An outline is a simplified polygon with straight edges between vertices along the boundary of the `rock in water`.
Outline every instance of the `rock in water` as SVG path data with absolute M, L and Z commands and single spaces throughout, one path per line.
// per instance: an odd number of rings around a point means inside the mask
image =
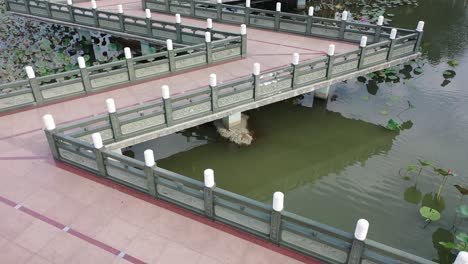
M 221 120 L 217 120 L 213 122 L 219 134 L 223 137 L 236 144 L 248 146 L 252 143 L 253 139 L 252 133 L 248 130 L 247 124 L 248 116 L 242 113 L 241 117 L 241 121 L 240 125 L 230 129 L 231 130 L 225 128 Z

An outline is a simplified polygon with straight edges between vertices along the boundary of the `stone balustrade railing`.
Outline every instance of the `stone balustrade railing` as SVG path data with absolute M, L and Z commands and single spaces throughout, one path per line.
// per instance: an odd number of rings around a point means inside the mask
M 61 132 L 84 141 L 91 142 L 91 134 L 97 132 L 101 133 L 106 143 L 119 142 L 151 132 L 153 137 L 170 134 L 190 127 L 215 120 L 237 112 L 241 112 L 306 93 L 331 84 L 401 63 L 419 56 L 418 48 L 420 32 L 370 45 L 363 42 L 359 49 L 338 55 L 334 55 L 334 45 L 330 45 L 329 53 L 326 57 L 299 62 L 299 54 L 294 55 L 291 65 L 285 67 L 264 72 L 260 72 L 260 65 L 256 65 L 252 75 L 227 82 L 212 84 L 203 88 L 172 96 L 167 88 L 162 98 L 152 102 L 116 111 L 112 113 L 99 116 L 96 122 L 90 122 L 86 120 L 62 126 Z
M 204 183 L 157 166 L 152 149 L 144 152 L 145 162 L 128 157 L 106 148 L 104 144 L 108 137 L 115 118 L 116 109 L 112 100 L 108 100 L 107 104 L 110 116 L 101 116 L 67 125 L 56 127 L 51 115 L 44 115 L 45 133 L 55 159 L 83 169 L 103 178 L 111 180 L 147 194 L 154 198 L 174 204 L 218 222 L 223 223 L 270 241 L 278 245 L 304 254 L 329 263 L 367 264 L 392 263 L 435 264 L 431 261 L 376 242 L 366 238 L 369 224 L 364 218 L 358 221 L 354 235 L 284 210 L 284 194 L 277 192 L 273 195 L 273 205 L 260 202 L 216 187 L 213 170 L 207 169 L 204 173 Z M 91 138 L 91 143 L 75 138 L 79 134 L 63 134 L 86 125 Z M 156 108 L 161 112 L 164 105 L 160 102 L 128 109 L 118 114 L 131 114 L 136 109 L 143 111 Z M 154 118 L 157 114 L 149 117 Z
M 76 7 L 69 5 L 52 3 L 47 1 L 27 0 L 7 0 L 9 10 L 52 19 L 60 21 L 71 21 L 79 25 L 87 25 L 96 20 L 96 29 L 109 28 L 136 35 L 141 34 L 156 40 L 166 42 L 166 51 L 132 58 L 131 54 L 124 60 L 88 67 L 83 64 L 79 69 L 40 77 L 36 77 L 33 69 L 29 71 L 28 80 L 19 81 L 0 85 L 0 112 L 6 112 L 30 106 L 34 106 L 88 94 L 131 83 L 172 73 L 209 65 L 228 60 L 240 58 L 246 55 L 247 39 L 245 27 L 241 27 L 240 35 L 216 30 L 183 25 L 179 16 L 174 23 L 165 22 L 151 19 L 151 14 L 147 11 L 147 18 L 143 19 L 121 14 Z M 124 23 L 115 23 L 111 25 L 121 25 L 116 29 L 103 22 L 102 14 L 112 14 Z M 91 18 L 83 17 L 83 14 L 93 14 Z M 140 28 L 147 28 L 147 31 L 141 31 Z
M 91 8 L 78 7 L 71 4 L 58 3 L 42 0 L 5 0 L 7 6 L 7 10 L 15 13 L 32 16 L 38 18 L 61 23 L 72 26 L 76 25 L 93 30 L 105 31 L 114 34 L 124 33 L 135 38 L 142 37 L 149 40 L 160 40 L 165 41 L 170 38 L 176 43 L 191 45 L 204 42 L 204 35 L 207 29 L 185 25 L 181 23 L 180 15 L 175 17 L 175 22 L 170 22 L 153 19 L 150 11 L 146 12 L 146 17 L 138 17 L 125 14 L 123 9 L 118 12 L 114 12 L 101 10 L 95 5 Z M 239 34 L 213 30 L 212 29 L 213 41 L 230 37 L 237 37 Z
M 281 3 L 277 3 L 276 11 L 253 8 L 250 7 L 250 0 L 246 0 L 245 6 L 223 4 L 222 1 L 213 2 L 192 0 L 143 0 L 143 8 L 147 8 L 154 11 L 173 14 L 177 13 L 187 17 L 203 19 L 209 18 L 217 22 L 236 24 L 243 24 L 252 27 L 296 34 L 354 42 L 359 42 L 362 36 L 367 36 L 370 43 L 376 43 L 383 39 L 387 39 L 390 35 L 391 27 L 383 26 L 384 18 L 380 17 L 377 24 L 349 22 L 346 10 L 341 20 L 323 18 L 314 16 L 314 12 L 312 6 L 308 11 L 308 15 L 302 15 L 284 12 L 281 11 Z M 415 33 L 415 30 L 399 29 L 400 34 L 410 34 Z

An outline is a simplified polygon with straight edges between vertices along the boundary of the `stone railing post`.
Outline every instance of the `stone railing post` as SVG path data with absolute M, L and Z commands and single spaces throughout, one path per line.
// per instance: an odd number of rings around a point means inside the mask
M 217 21 L 221 22 L 222 20 L 222 0 L 218 0 L 216 1 L 217 3 L 216 7 L 217 13 Z
M 253 66 L 253 80 L 254 78 L 253 85 L 253 93 L 254 101 L 258 99 L 259 99 L 259 94 L 260 78 L 260 64 L 258 63 L 254 63 Z
M 165 9 L 166 13 L 170 13 L 171 12 L 170 9 L 170 1 L 172 0 L 164 0 L 165 5 Z
M 92 135 L 92 139 L 94 148 L 93 152 L 94 152 L 96 158 L 97 168 L 99 172 L 99 173 L 102 177 L 106 177 L 107 176 L 103 156 L 101 151 L 105 149 L 103 143 L 102 138 L 100 133 L 93 133 Z
M 107 98 L 109 99 L 106 99 L 106 104 L 109 117 L 109 120 L 114 140 L 117 141 L 122 137 L 122 134 L 119 120 L 116 112 L 116 108 L 114 99 L 111 98 Z
M 377 26 L 375 30 L 375 34 L 374 36 L 373 43 L 381 42 L 380 41 L 380 35 L 381 37 L 382 28 L 384 20 L 384 16 L 380 16 L 378 17 Z
M 166 124 L 169 128 L 170 125 L 171 127 L 173 123 L 172 112 L 172 106 L 171 102 L 169 86 L 167 85 L 163 85 L 161 89 L 162 89 L 162 96 L 164 108 Z
M 362 36 L 361 38 L 360 45 L 360 49 L 358 65 L 358 69 L 361 69 L 364 64 L 365 52 L 366 52 L 367 40 L 367 36 Z
M 332 77 L 334 60 L 335 46 L 334 44 L 330 44 L 328 49 L 327 56 L 328 57 L 327 68 L 326 75 L 327 79 L 330 79 Z
M 95 0 L 91 0 L 91 6 L 93 15 L 94 25 L 95 27 L 99 27 L 99 20 L 97 12 L 97 4 Z
M 195 5 L 195 1 L 189 1 L 190 5 L 190 11 L 191 17 L 195 17 L 196 16 L 196 12 L 195 7 L 196 7 Z
M 213 189 L 215 188 L 214 171 L 211 169 L 208 169 L 204 170 L 204 204 L 205 214 L 208 218 L 213 219 L 214 219 L 215 215 L 214 208 L 214 204 Z
M 347 21 L 348 17 L 348 13 L 347 11 L 343 11 L 342 14 L 340 27 L 339 34 L 339 39 L 342 40 L 344 39 L 344 37 Z
M 145 175 L 147 177 L 148 191 L 149 194 L 154 197 L 157 197 L 157 190 L 154 170 L 156 166 L 156 164 L 153 150 L 149 149 L 148 149 L 144 151 L 145 166 L 146 165 L 144 169 Z
M 136 79 L 136 75 L 134 65 L 134 60 L 133 62 L 131 51 L 129 47 L 125 47 L 124 49 L 124 53 L 126 61 L 126 63 L 129 79 L 130 82 L 134 82 Z
M 390 44 L 387 55 L 387 61 L 390 61 L 392 59 L 394 47 L 395 45 L 395 41 L 397 34 L 397 29 L 393 28 L 391 29 L 390 38 Z
M 363 219 L 359 219 L 357 222 L 354 234 L 354 238 L 351 247 L 346 263 L 349 264 L 360 264 L 361 262 L 361 258 L 365 248 L 365 240 L 367 236 L 369 226 L 369 222 L 367 220 Z
M 45 1 L 45 7 L 47 15 L 49 18 L 52 18 L 51 7 L 50 9 L 50 4 L 49 0 L 45 0 L 44 3 Z
M 211 33 L 209 32 L 205 32 L 205 38 L 206 56 L 206 62 L 207 64 L 211 64 L 212 62 L 212 48 L 211 37 Z
M 468 264 L 468 252 L 464 251 L 460 251 L 457 255 L 457 256 L 453 264 Z
M 88 94 L 92 92 L 92 85 L 89 77 L 89 73 L 86 67 L 86 63 L 84 58 L 81 56 L 77 58 L 78 65 L 80 70 L 80 74 L 83 86 L 86 94 Z
M 292 84 L 292 89 L 296 88 L 297 85 L 296 85 L 298 73 L 297 69 L 297 65 L 298 65 L 300 60 L 300 56 L 299 53 L 294 53 L 293 56 L 291 65 L 292 69 L 292 79 L 291 86 Z
M 173 43 L 171 39 L 168 39 L 166 42 L 166 48 L 168 53 L 167 58 L 168 56 L 169 70 L 171 72 L 172 72 L 176 71 L 175 60 L 175 55 L 173 49 Z
M 240 26 L 241 44 L 241 57 L 245 58 L 246 56 L 247 58 L 247 29 L 245 24 L 243 24 Z
M 30 4 L 28 0 L 25 0 L 24 3 L 26 11 L 28 14 L 31 14 L 30 8 Z
M 150 9 L 145 9 L 145 21 L 147 29 L 147 34 L 150 38 L 151 37 L 153 36 L 152 31 L 152 19 L 151 21 L 152 15 Z
M 306 30 L 305 34 L 309 36 L 311 35 L 312 24 L 313 20 L 314 12 L 314 7 L 312 6 L 310 6 L 308 10 L 308 15 L 307 19 Z
M 211 33 L 212 27 L 213 29 L 212 19 L 210 18 L 209 17 L 206 21 L 206 31 Z
M 69 13 L 69 18 L 71 22 L 75 22 L 74 14 L 73 9 L 73 0 L 67 0 L 68 9 Z
M 47 114 L 42 117 L 45 129 L 44 130 L 49 147 L 50 150 L 54 159 L 58 160 L 59 158 L 58 151 L 55 140 L 54 135 L 56 127 L 54 120 L 52 115 L 48 114 Z
M 179 43 L 183 42 L 182 41 L 182 37 L 181 22 L 181 18 L 180 14 L 176 14 L 175 17 L 176 36 L 176 41 Z
M 120 26 L 119 26 L 121 31 L 124 32 L 125 32 L 125 28 L 124 13 L 122 4 L 118 4 L 120 5 L 117 5 L 118 11 L 119 22 Z
M 209 85 L 211 92 L 211 100 L 212 110 L 213 112 L 217 112 L 218 110 L 218 101 L 217 84 L 217 78 L 216 74 L 212 73 L 214 74 L 210 74 L 209 79 Z
M 251 0 L 246 0 L 245 5 L 244 11 L 245 15 L 244 22 L 246 25 L 250 25 L 250 17 L 251 9 L 250 11 L 251 5 Z
M 419 21 L 417 26 L 416 30 L 418 33 L 418 37 L 414 48 L 414 52 L 416 52 L 420 50 L 420 47 L 423 35 L 424 27 L 424 21 Z
M 271 214 L 270 229 L 270 241 L 277 244 L 280 242 L 281 217 L 281 213 L 284 207 L 284 194 L 281 192 L 275 192 L 273 195 L 273 201 Z
M 281 2 L 277 2 L 276 4 L 276 8 L 274 24 L 274 29 L 275 31 L 279 31 L 280 27 L 281 10 Z
M 40 105 L 44 103 L 44 100 L 42 94 L 40 90 L 39 84 L 36 78 L 35 73 L 32 67 L 30 66 L 26 66 L 25 69 L 29 82 L 32 93 L 36 103 L 36 105 Z

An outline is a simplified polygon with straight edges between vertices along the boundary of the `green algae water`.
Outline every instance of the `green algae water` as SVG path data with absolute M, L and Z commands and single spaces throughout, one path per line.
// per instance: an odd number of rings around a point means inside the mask
M 284 191 L 286 210 L 352 233 L 358 218 L 366 218 L 371 223 L 368 238 L 441 263 L 452 263 L 455 254 L 439 245 L 440 241 L 455 242 L 455 234 L 468 230 L 468 224 L 460 218 L 455 219 L 458 204 L 468 204 L 468 197 L 460 201 L 460 194 L 453 185 L 468 186 L 468 6 L 465 0 L 432 0 L 420 2 L 418 7 L 405 7 L 393 10 L 392 26 L 414 28 L 419 20 L 426 21 L 422 60 L 397 68 L 398 80 L 379 83 L 368 76 L 333 86 L 328 102 L 315 100 L 313 108 L 303 107 L 292 99 L 248 112 L 250 129 L 254 132 L 255 141 L 250 147 L 238 147 L 220 138 L 212 125 L 208 124 L 134 147 L 137 158 L 142 158 L 143 149 L 153 148 L 158 158 L 158 165 L 201 181 L 206 168 L 214 169 L 217 186 L 264 202 L 270 202 L 274 191 Z M 405 176 L 408 165 L 418 163 L 418 159 L 433 160 L 440 168 L 453 170 L 458 176 L 449 178 L 438 201 L 434 197 L 443 178 L 429 169 L 424 169 L 417 180 L 414 172 Z M 436 208 L 441 212 L 441 220 L 426 225 L 418 210 L 424 205 Z M 406 126 L 400 131 L 392 131 L 385 128 L 390 118 Z

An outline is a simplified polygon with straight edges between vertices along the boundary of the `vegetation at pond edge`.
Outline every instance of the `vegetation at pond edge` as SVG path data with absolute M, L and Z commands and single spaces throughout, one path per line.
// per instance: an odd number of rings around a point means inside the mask
M 412 185 L 405 190 L 404 194 L 404 198 L 406 202 L 421 206 L 419 212 L 425 222 L 423 229 L 433 222 L 439 221 L 443 216 L 442 212 L 446 209 L 443 194 L 449 178 L 457 176 L 452 170 L 440 168 L 435 162 L 428 160 L 418 159 L 417 163 L 410 164 L 405 168 L 400 169 L 399 173 L 405 180 L 414 181 Z M 454 185 L 448 191 L 452 192 L 457 192 L 461 195 L 459 202 L 455 209 L 455 215 L 453 220 L 451 229 L 447 232 L 453 235 L 443 236 L 450 240 L 438 241 L 439 245 L 447 250 L 439 252 L 439 262 L 443 258 L 447 258 L 454 259 L 458 251 L 468 249 L 468 236 L 466 233 L 457 231 L 463 223 L 465 219 L 468 219 L 468 205 L 462 204 L 464 196 L 468 194 L 468 186 Z M 434 177 L 434 182 L 438 182 L 434 190 L 430 191 L 423 196 L 421 191 L 418 186 L 419 177 Z
M 107 34 L 97 33 L 87 39 L 81 37 L 78 30 L 58 25 L 35 21 L 6 13 L 4 1 L 0 1 L 0 51 L 2 51 L 0 57 L 0 84 L 10 82 L 26 79 L 25 66 L 33 66 L 37 76 L 43 76 L 55 73 L 72 70 L 78 68 L 77 61 L 77 56 L 84 56 L 88 65 L 93 65 L 116 60 L 120 57 L 123 57 L 122 47 L 117 43 L 110 43 L 111 36 Z M 105 51 L 97 53 L 96 47 Z
M 389 19 L 395 15 L 388 12 L 388 9 L 404 6 L 418 6 L 418 0 L 311 0 L 306 3 L 307 8 L 312 5 L 321 16 L 328 17 L 334 17 L 337 12 L 341 12 L 345 10 L 350 10 L 353 14 L 352 19 L 364 22 L 376 22 L 379 16 L 385 16 L 387 24 L 392 21 Z

